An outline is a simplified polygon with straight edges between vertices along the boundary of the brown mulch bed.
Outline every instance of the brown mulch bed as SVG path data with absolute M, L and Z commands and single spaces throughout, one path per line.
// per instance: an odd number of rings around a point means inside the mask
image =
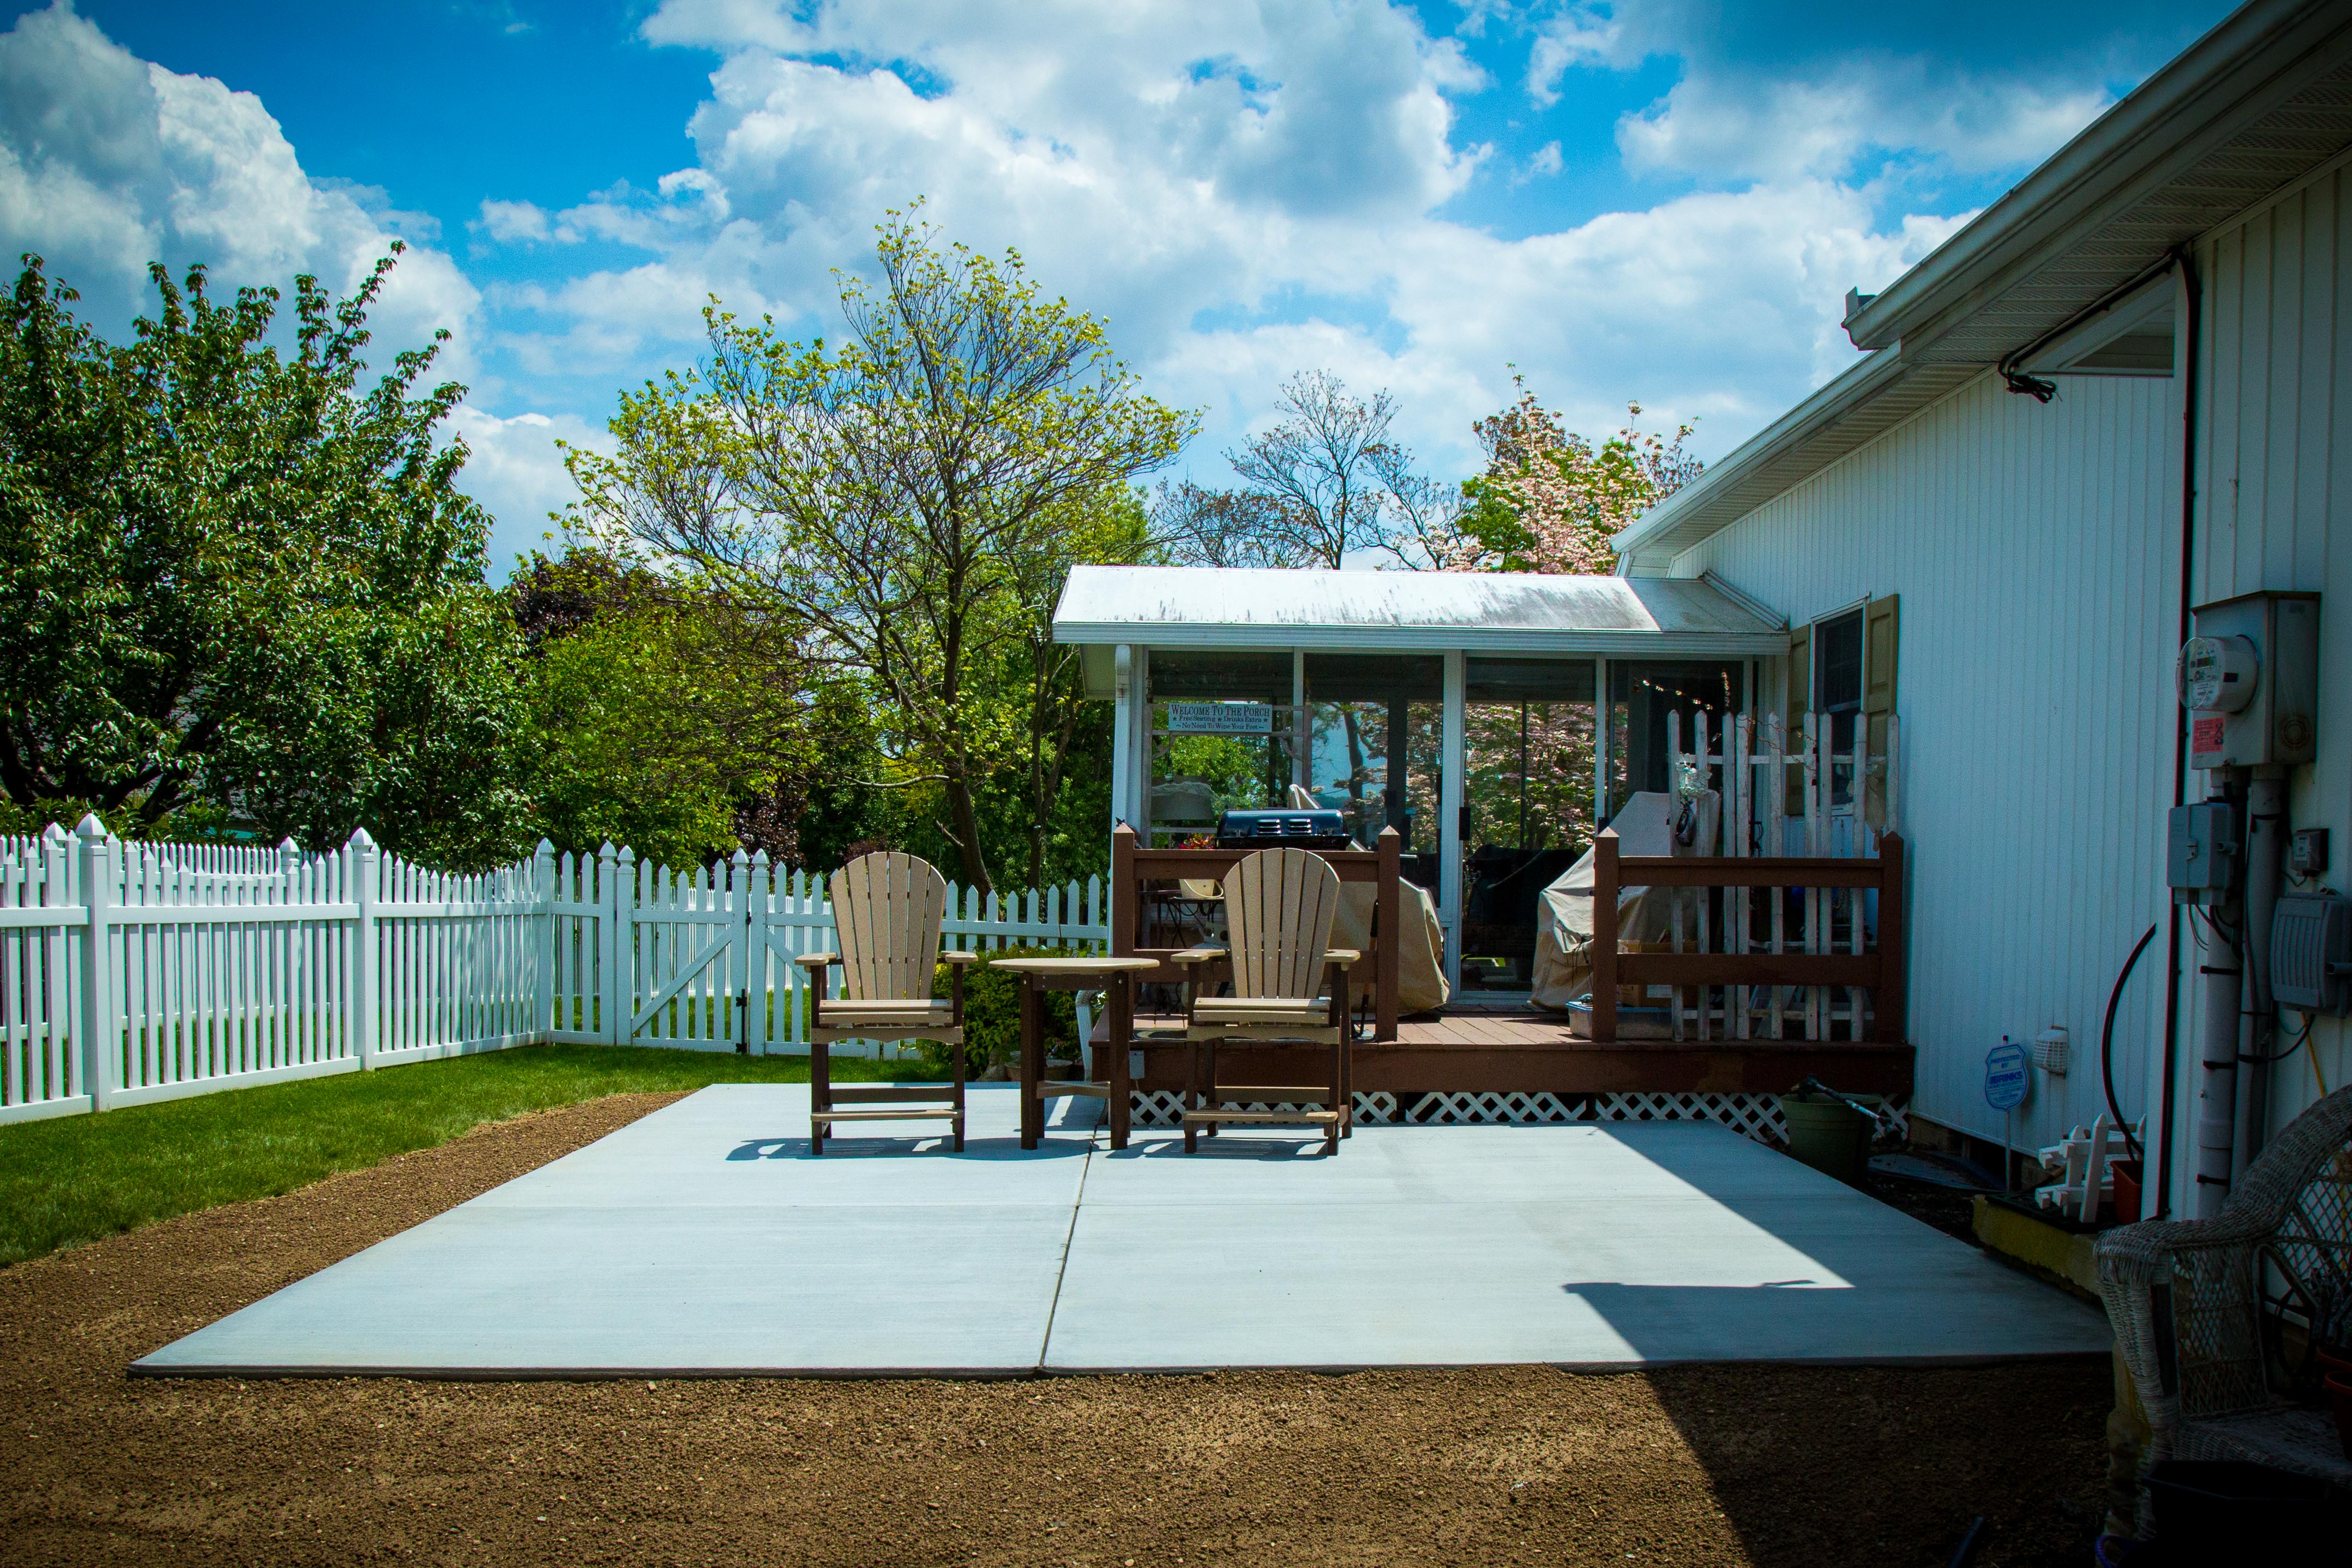
M 2087 1562 L 2093 1502 L 2101 1495 L 2107 1364 L 2084 1361 L 1950 1369 L 1687 1368 L 1602 1376 L 1517 1368 L 1323 1375 L 1258 1373 L 976 1383 L 761 1381 L 474 1384 L 373 1380 L 133 1380 L 128 1362 L 236 1308 L 622 1125 L 675 1097 L 637 1094 L 531 1114 L 284 1197 L 202 1212 L 0 1272 L 0 1559 L 9 1563 L 1040 1563 L 1104 1565 L 1183 1563 L 1942 1563 L 1974 1514 L 1994 1521 L 1983 1566 Z

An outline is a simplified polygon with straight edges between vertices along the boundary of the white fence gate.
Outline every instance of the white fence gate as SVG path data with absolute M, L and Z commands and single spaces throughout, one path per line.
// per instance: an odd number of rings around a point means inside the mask
M 637 1043 L 759 1053 L 806 1052 L 807 976 L 793 958 L 835 946 L 823 878 L 740 852 L 727 864 L 679 873 L 608 846 L 597 855 L 556 855 L 545 843 L 532 859 L 475 875 L 432 873 L 382 852 L 362 831 L 337 852 L 121 841 L 89 817 L 72 835 L 54 826 L 37 839 L 0 838 L 0 1123 L 92 1111 L 219 1090 L 541 1041 Z M 986 951 L 1027 945 L 1107 951 L 1109 924 L 1100 879 L 1002 900 L 951 887 L 946 945 Z

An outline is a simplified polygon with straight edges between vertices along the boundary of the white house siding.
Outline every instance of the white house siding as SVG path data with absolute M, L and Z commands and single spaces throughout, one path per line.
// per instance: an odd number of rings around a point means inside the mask
M 2346 548 L 2347 510 L 2352 499 L 2352 284 L 2341 264 L 2352 248 L 2352 187 L 2341 164 L 2279 202 L 2218 233 L 2199 246 L 2208 298 L 2203 355 L 2195 597 L 2200 603 L 2259 590 L 2315 591 L 2323 593 L 2318 761 L 2295 772 L 2289 802 L 2294 826 L 2330 829 L 2334 864 L 2324 881 L 2339 891 L 2352 885 L 2352 548 Z M 2352 1065 L 2343 1027 L 2324 1019 L 2313 1030 L 2312 1047 L 2273 1071 L 2273 1127 L 2281 1126 L 2317 1095 L 2319 1080 L 2341 1088 Z
M 2158 849 L 2170 789 L 2171 660 L 2178 597 L 2177 419 L 2171 379 L 2069 378 L 2049 406 L 2007 392 L 1990 376 L 1966 387 L 1680 557 L 1675 575 L 1710 571 L 1801 623 L 1874 595 L 1901 594 L 1898 706 L 1903 727 L 1903 829 L 1912 846 L 1911 1030 L 1919 1048 L 1915 1109 L 1929 1119 L 2021 1148 L 2053 1141 L 2102 1108 L 2096 1039 L 2110 985 L 2131 944 L 2167 907 Z M 2005 1035 L 2028 1040 L 2053 1022 L 2071 1030 L 2075 1064 L 2065 1079 L 2045 1079 L 2009 1126 L 1981 1098 L 1984 1053 Z M 2118 1089 L 2127 1114 L 2139 1114 L 2161 1026 L 2160 944 L 2132 987 L 2117 1026 Z

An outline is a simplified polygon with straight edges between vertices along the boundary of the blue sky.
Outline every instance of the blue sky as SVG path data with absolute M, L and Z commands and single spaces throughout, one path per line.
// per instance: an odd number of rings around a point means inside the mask
M 883 209 L 921 194 L 950 235 L 989 248 L 1017 245 L 1045 287 L 1111 319 L 1113 342 L 1159 396 L 1203 411 L 1206 429 L 1182 466 L 1208 483 L 1291 371 L 1321 367 L 1399 397 L 1402 432 L 1435 474 L 1475 471 L 1471 422 L 1508 401 L 1512 365 L 1579 429 L 1607 430 L 1636 397 L 1657 421 L 1695 420 L 1698 451 L 1717 457 L 1851 361 L 1837 321 L 1846 287 L 1879 288 L 2228 11 L 2215 3 L 1927 5 L 1296 0 L 1236 3 L 672 0 L 625 6 L 509 0 L 189 6 L 84 0 L 0 15 L 0 246 L 41 252 L 110 331 L 140 308 L 145 263 L 207 261 L 223 282 L 280 281 L 303 269 L 343 287 L 397 235 L 413 246 L 377 319 L 385 348 L 450 327 L 471 487 L 495 511 L 500 570 L 570 495 L 553 441 L 595 442 L 617 389 L 693 360 L 707 293 L 811 335 L 837 330 L 831 268 L 860 267 Z

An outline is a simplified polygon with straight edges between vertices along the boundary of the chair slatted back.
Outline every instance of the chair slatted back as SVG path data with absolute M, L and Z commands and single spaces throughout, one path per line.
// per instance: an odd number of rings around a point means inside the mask
M 1330 935 L 1339 901 L 1339 878 L 1332 865 L 1310 851 L 1285 847 L 1255 852 L 1241 861 L 1223 882 L 1235 996 L 1254 999 L 1314 998 L 1320 993 Z
M 830 890 L 843 971 L 843 997 L 854 1000 L 924 1000 L 932 997 L 946 902 L 946 883 L 940 873 L 923 859 L 893 851 L 868 854 L 846 864 L 831 878 Z

